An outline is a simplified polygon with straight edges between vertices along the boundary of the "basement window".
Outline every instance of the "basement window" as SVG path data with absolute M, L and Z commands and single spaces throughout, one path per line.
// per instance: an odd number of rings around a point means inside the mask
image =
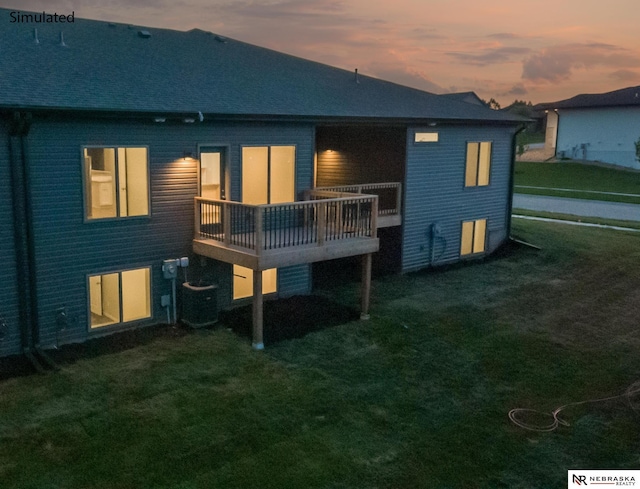
M 144 216 L 149 214 L 149 180 L 147 147 L 85 147 L 83 151 L 85 200 L 85 215 L 87 219 L 119 218 L 137 216 Z
M 439 134 L 436 132 L 417 132 L 416 134 L 415 132 L 414 142 L 417 143 L 438 142 L 439 140 Z
M 486 232 L 487 219 L 478 219 L 480 220 L 464 221 L 462 225 L 461 242 L 460 255 L 464 256 L 482 253 L 485 251 Z
M 489 185 L 489 180 L 491 161 L 491 142 L 467 142 L 465 183 L 465 187 L 481 186 L 485 186 Z
M 151 317 L 151 284 L 150 280 L 151 272 L 149 267 L 88 276 L 90 329 L 94 329 L 147 318 Z

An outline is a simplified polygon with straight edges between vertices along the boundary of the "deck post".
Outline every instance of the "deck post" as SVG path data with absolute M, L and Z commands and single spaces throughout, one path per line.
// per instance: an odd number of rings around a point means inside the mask
M 370 253 L 362 255 L 362 272 L 361 295 L 361 311 L 360 320 L 366 320 L 370 319 L 369 310 L 370 303 L 371 281 L 372 259 L 372 254 Z
M 317 216 L 317 243 L 319 246 L 323 246 L 325 241 L 326 231 L 327 207 L 326 203 L 322 201 L 318 201 L 316 208 Z
M 253 270 L 253 320 L 252 343 L 252 347 L 256 350 L 264 350 L 263 335 L 263 306 L 262 283 L 262 271 L 258 270 Z
M 400 212 L 402 204 L 402 184 L 398 182 L 397 186 L 396 195 L 396 203 L 395 214 L 400 214 Z
M 201 237 L 201 208 L 202 204 L 200 200 L 196 197 L 194 200 L 195 206 L 195 211 L 194 220 L 195 218 L 194 227 L 194 232 L 196 240 Z

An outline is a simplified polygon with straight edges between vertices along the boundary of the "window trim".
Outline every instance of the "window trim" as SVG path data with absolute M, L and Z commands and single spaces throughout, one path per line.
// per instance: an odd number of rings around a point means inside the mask
M 139 324 L 140 322 L 152 320 L 154 316 L 153 291 L 153 265 L 144 265 L 146 266 L 133 267 L 118 269 L 110 269 L 105 271 L 86 274 L 85 283 L 87 295 L 86 300 L 87 324 L 87 330 L 89 334 L 96 334 L 103 332 L 121 329 L 125 329 L 130 326 Z M 90 281 L 91 277 L 109 275 L 118 273 L 119 301 L 119 320 L 120 321 L 102 326 L 92 326 L 91 321 L 91 286 Z M 122 273 L 132 271 L 144 270 L 148 270 L 149 276 L 149 288 L 148 292 L 149 310 L 149 316 L 127 321 L 122 320 L 123 311 L 122 282 Z
M 462 220 L 460 228 L 461 231 L 460 236 L 460 241 L 459 254 L 460 258 L 465 258 L 479 256 L 487 253 L 488 226 L 489 221 L 487 216 L 482 218 L 467 220 Z M 473 226 L 471 233 L 471 252 L 467 253 L 463 253 L 464 225 L 472 222 Z M 482 244 L 482 251 L 474 251 L 476 239 L 476 234 L 478 222 L 481 222 L 484 221 L 484 238 Z
M 126 145 L 108 144 L 101 145 L 91 144 L 86 145 L 82 145 L 80 149 L 80 154 L 82 182 L 83 221 L 85 224 L 89 223 L 130 220 L 149 220 L 152 216 L 151 193 L 151 183 L 150 152 L 149 145 L 140 145 L 130 144 Z M 116 154 L 118 149 L 135 148 L 144 148 L 146 151 L 147 177 L 147 214 L 132 216 L 123 216 L 117 215 L 113 217 L 100 217 L 96 218 L 88 216 L 88 200 L 90 196 L 87 193 L 87 171 L 84 153 L 85 149 L 106 149 L 111 148 L 115 150 Z M 117 171 L 117 158 L 116 160 L 116 209 L 119 213 L 119 171 Z
M 466 189 L 470 188 L 487 187 L 491 186 L 491 172 L 493 160 L 493 140 L 487 141 L 471 140 L 466 142 L 465 151 L 463 187 Z M 468 185 L 467 181 L 469 150 L 472 144 L 477 145 L 477 155 L 476 162 L 475 183 Z M 483 144 L 489 144 L 487 184 L 479 184 L 480 176 L 480 158 L 482 153 L 481 149 Z

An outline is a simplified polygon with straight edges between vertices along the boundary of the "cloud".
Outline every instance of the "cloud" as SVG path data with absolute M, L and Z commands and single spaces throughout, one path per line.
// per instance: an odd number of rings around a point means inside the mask
M 366 73 L 381 79 L 388 80 L 407 86 L 434 93 L 445 93 L 447 90 L 434 82 L 423 72 L 409 67 L 399 62 L 373 62 L 366 66 Z
M 622 82 L 636 82 L 640 81 L 640 72 L 625 69 L 621 69 L 613 72 L 609 74 L 609 77 L 613 79 L 618 80 Z
M 500 47 L 483 49 L 476 53 L 450 52 L 447 55 L 456 59 L 461 62 L 477 66 L 486 66 L 496 64 L 504 63 L 512 61 L 516 57 L 520 57 L 529 53 L 532 49 L 524 47 L 514 47 L 502 46 Z
M 523 63 L 522 79 L 536 82 L 552 82 L 556 83 L 570 79 L 574 71 L 580 69 L 589 69 L 594 67 L 615 68 L 622 70 L 636 67 L 640 62 L 640 54 L 614 45 L 601 43 L 573 43 L 548 47 L 530 55 Z
M 496 33 L 487 35 L 486 37 L 494 39 L 505 40 L 523 39 L 522 38 L 523 36 L 513 33 L 508 33 L 504 32 L 506 33 Z
M 513 86 L 508 91 L 498 94 L 501 96 L 522 96 L 528 94 L 528 89 L 521 83 L 519 83 Z

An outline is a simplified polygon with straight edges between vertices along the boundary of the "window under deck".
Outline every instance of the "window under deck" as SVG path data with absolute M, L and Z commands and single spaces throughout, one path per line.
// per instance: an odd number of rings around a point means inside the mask
M 195 235 L 193 247 L 195 253 L 228 263 L 238 264 L 253 270 L 262 270 L 378 252 L 379 242 L 377 237 L 378 197 L 374 195 L 339 192 L 323 189 L 307 191 L 305 201 L 282 204 L 252 205 L 229 201 L 204 199 L 199 197 L 195 198 Z

